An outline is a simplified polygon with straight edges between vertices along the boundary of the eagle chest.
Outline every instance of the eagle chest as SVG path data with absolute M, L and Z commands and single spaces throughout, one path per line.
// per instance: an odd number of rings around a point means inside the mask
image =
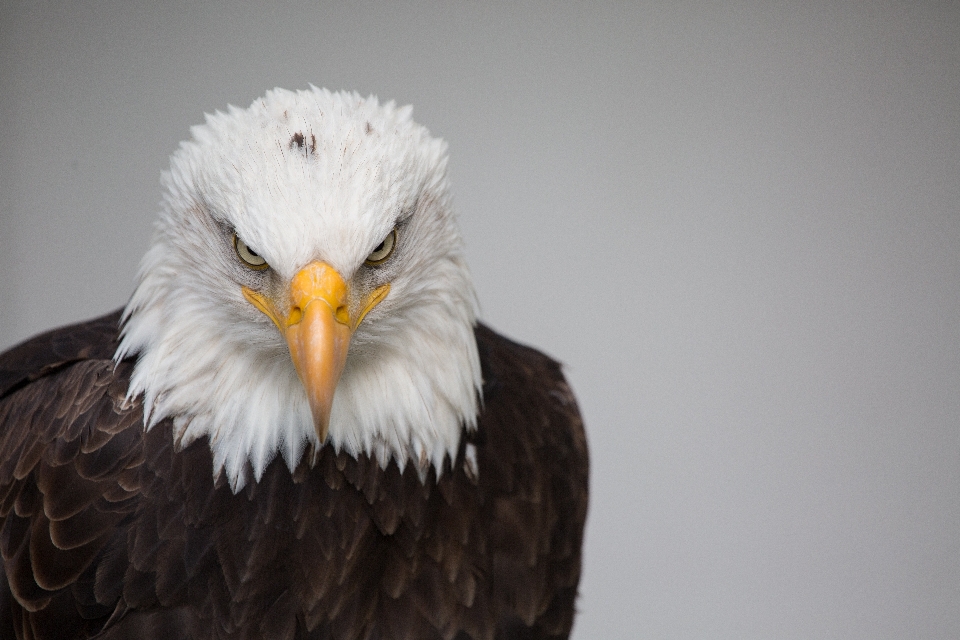
M 497 620 L 494 581 L 497 570 L 489 545 L 505 545 L 522 556 L 522 531 L 490 525 L 507 510 L 503 498 L 483 501 L 479 485 L 468 476 L 462 463 L 445 469 L 438 480 L 431 468 L 422 482 L 412 464 L 401 472 L 394 461 L 383 470 L 374 460 L 322 448 L 313 466 L 309 464 L 310 451 L 292 475 L 279 459 L 267 469 L 262 479 L 234 495 L 224 483 L 214 483 L 208 445 L 201 441 L 175 453 L 167 429 L 155 428 L 145 436 L 144 494 L 147 499 L 127 535 L 131 563 L 124 583 L 146 587 L 142 595 L 127 587 L 123 595 L 129 606 L 148 608 L 153 597 L 162 608 L 189 606 L 197 617 L 194 624 L 229 618 L 236 633 L 247 628 L 287 628 L 289 637 L 368 637 L 375 630 L 384 637 L 439 637 L 436 630 L 472 629 L 474 637 L 493 637 Z M 146 573 L 151 579 L 136 580 L 136 573 Z

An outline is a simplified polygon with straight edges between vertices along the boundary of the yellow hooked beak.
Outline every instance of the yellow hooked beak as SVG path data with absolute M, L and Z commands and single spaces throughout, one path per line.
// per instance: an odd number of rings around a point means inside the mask
M 359 307 L 359 312 L 353 318 L 349 311 L 349 288 L 336 270 L 324 262 L 313 262 L 296 274 L 290 282 L 288 308 L 282 314 L 274 302 L 262 294 L 244 286 L 242 291 L 245 298 L 271 319 L 277 326 L 286 339 L 293 364 L 305 389 L 310 406 L 316 432 L 320 441 L 325 441 L 328 432 L 330 415 L 335 391 L 346 361 L 351 336 L 366 314 L 386 297 L 390 289 L 390 284 L 383 285 L 370 293 Z

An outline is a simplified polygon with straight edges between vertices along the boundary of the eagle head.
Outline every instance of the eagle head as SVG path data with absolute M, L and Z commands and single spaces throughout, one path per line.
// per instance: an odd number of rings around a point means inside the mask
M 147 429 L 168 419 L 182 447 L 206 435 L 212 450 L 215 474 L 224 473 L 234 491 L 258 478 L 278 452 L 292 471 L 310 444 L 314 451 L 326 443 L 355 455 L 373 455 L 383 467 L 393 458 L 402 468 L 411 460 L 424 472 L 431 464 L 439 471 L 446 456 L 455 457 L 463 429 L 475 429 L 480 389 L 480 369 L 474 333 L 476 302 L 450 203 L 445 143 L 411 120 L 411 108 L 313 87 L 306 91 L 273 90 L 247 108 L 209 114 L 174 154 L 162 180 L 163 198 L 156 233 L 140 267 L 137 287 L 123 314 L 123 335 L 115 359 L 138 356 L 128 396 L 142 396 Z

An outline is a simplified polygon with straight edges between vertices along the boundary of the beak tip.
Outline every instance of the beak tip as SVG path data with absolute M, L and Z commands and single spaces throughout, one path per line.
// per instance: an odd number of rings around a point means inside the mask
M 321 445 L 325 444 L 327 439 L 329 425 L 328 421 L 315 421 L 315 430 Z

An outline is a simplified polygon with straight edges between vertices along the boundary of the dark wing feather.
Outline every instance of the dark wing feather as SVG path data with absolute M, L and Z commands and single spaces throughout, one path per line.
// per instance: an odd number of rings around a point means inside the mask
M 168 423 L 143 433 L 141 405 L 124 401 L 132 363 L 110 361 L 117 344 L 117 313 L 85 324 L 45 334 L 0 356 L 0 554 L 7 580 L 0 580 L 0 637 L 31 638 L 249 638 L 499 640 L 568 637 L 580 571 L 580 550 L 587 503 L 587 449 L 577 407 L 556 363 L 536 351 L 514 344 L 481 325 L 476 331 L 484 378 L 484 402 L 477 431 L 465 435 L 457 458 L 422 481 L 413 465 L 383 467 L 364 455 L 356 459 L 327 447 L 307 452 L 293 475 L 279 459 L 270 464 L 261 480 L 235 495 L 213 474 L 209 443 L 201 439 L 178 452 Z M 467 446 L 475 448 L 476 470 L 466 460 Z
M 0 506 L 0 545 L 5 579 L 0 637 L 9 637 L 11 627 L 19 630 L 18 637 L 39 638 L 85 637 L 99 630 L 117 605 L 116 591 L 97 585 L 98 560 L 112 548 L 125 546 L 124 522 L 136 509 L 135 491 L 129 490 L 140 456 L 141 412 L 138 405 L 124 403 L 130 363 L 115 365 L 110 359 L 115 352 L 119 311 L 93 321 L 49 332 L 27 341 L 0 356 L 0 495 L 5 496 Z
M 576 593 L 580 575 L 582 538 L 588 502 L 588 454 L 584 430 L 575 399 L 556 362 L 536 350 L 513 343 L 480 324 L 476 331 L 484 378 L 484 406 L 478 431 L 484 443 L 477 446 L 481 494 L 492 497 L 485 506 L 484 518 L 489 538 L 485 545 L 492 556 L 494 592 L 501 608 L 500 636 L 506 638 L 542 638 L 567 637 L 572 626 Z

